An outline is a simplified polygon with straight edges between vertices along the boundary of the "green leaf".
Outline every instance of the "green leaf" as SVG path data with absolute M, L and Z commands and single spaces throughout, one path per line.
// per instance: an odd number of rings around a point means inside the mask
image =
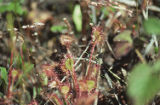
M 53 32 L 61 32 L 66 29 L 66 27 L 59 25 L 55 26 L 52 26 L 50 30 Z
M 159 30 L 160 26 L 160 19 L 152 17 L 148 18 L 148 20 L 145 20 L 143 25 L 144 27 L 145 33 L 146 31 L 149 35 L 156 34 L 160 35 L 160 28 Z
M 125 42 L 126 41 L 130 43 L 131 45 L 133 42 L 131 36 L 131 31 L 130 30 L 126 30 L 124 31 L 118 35 L 112 40 L 117 41 L 124 41 Z
M 39 95 L 41 93 L 42 89 L 40 86 L 38 89 L 37 87 L 37 95 Z
M 41 82 L 43 86 L 44 84 L 44 86 L 48 84 L 48 78 L 45 73 L 41 73 L 40 76 L 42 80 Z
M 135 101 L 135 105 L 144 105 L 150 101 L 152 99 L 153 99 L 156 94 L 160 89 L 160 83 L 159 85 L 160 77 L 159 79 L 160 73 L 159 74 L 160 70 L 160 61 L 156 62 L 153 66 L 150 66 L 146 64 L 140 64 L 135 67 L 132 71 L 129 77 L 128 82 L 128 93 Z
M 0 67 L 1 79 L 4 80 L 5 83 L 8 84 L 8 77 L 7 73 L 6 68 L 2 67 Z
M 21 15 L 23 15 L 24 11 L 21 5 L 19 4 L 21 3 L 16 2 L 14 5 L 14 10 L 13 11 L 18 14 Z
M 156 54 L 158 54 L 159 50 L 159 48 L 157 47 L 154 48 Z
M 37 95 L 36 87 L 33 87 L 33 98 L 35 99 Z
M 65 65 L 68 70 L 72 70 L 74 64 L 73 63 L 73 59 L 67 59 L 65 63 Z
M 76 27 L 76 29 L 79 33 L 82 29 L 82 15 L 80 7 L 80 5 L 75 5 L 72 17 L 73 19 L 73 21 Z

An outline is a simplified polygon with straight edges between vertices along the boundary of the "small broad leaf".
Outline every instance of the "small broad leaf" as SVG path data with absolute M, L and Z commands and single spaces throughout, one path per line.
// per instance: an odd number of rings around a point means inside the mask
M 150 101 L 156 94 L 160 89 L 160 83 L 159 85 L 160 77 L 159 79 L 160 73 L 159 74 L 160 70 L 160 61 L 156 62 L 153 66 L 150 66 L 146 64 L 140 64 L 135 67 L 132 71 L 129 77 L 128 84 L 128 93 L 135 101 L 135 105 L 144 105 Z
M 112 40 L 117 41 L 122 41 L 126 42 L 126 41 L 132 44 L 133 42 L 132 38 L 131 37 L 131 31 L 130 30 L 126 30 L 124 31 L 118 35 Z
M 67 59 L 65 63 L 65 65 L 68 70 L 72 70 L 74 64 L 73 63 L 73 59 Z
M 113 39 L 115 41 L 115 45 L 114 49 L 115 55 L 118 59 L 119 58 L 126 55 L 127 54 L 128 54 L 133 47 L 133 41 L 131 35 L 131 31 L 130 30 L 126 30 L 122 32 Z
M 5 83 L 8 84 L 8 77 L 7 73 L 6 68 L 2 67 L 0 67 L 0 76 L 2 80 L 4 80 Z
M 73 19 L 73 21 L 76 27 L 77 31 L 79 31 L 79 33 L 82 29 L 82 15 L 80 5 L 75 5 L 72 17 Z
M 148 18 L 148 20 L 145 20 L 143 26 L 144 24 L 144 28 L 145 32 L 146 32 L 151 35 L 154 34 L 156 34 L 160 35 L 160 28 L 159 30 L 160 24 L 160 19 L 152 17 Z

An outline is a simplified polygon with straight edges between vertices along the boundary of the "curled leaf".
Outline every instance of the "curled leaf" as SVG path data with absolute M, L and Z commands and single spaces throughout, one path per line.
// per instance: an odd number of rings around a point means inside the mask
M 79 31 L 79 33 L 82 29 L 82 15 L 80 7 L 80 5 L 75 5 L 72 17 L 73 19 L 73 21 L 76 27 L 77 31 Z

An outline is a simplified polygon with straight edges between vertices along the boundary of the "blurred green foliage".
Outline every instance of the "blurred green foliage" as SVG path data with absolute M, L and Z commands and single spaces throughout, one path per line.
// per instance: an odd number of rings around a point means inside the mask
M 160 35 L 160 19 L 153 17 L 149 17 L 148 20 L 145 20 L 143 25 L 144 27 L 145 32 L 149 35 L 155 34 Z
M 25 12 L 23 9 L 21 4 L 25 1 L 23 0 L 12 0 L 8 3 L 3 2 L 3 0 L 0 0 L 0 13 L 9 12 L 13 12 L 19 15 L 23 15 Z
M 143 64 L 139 64 L 134 67 L 128 79 L 128 92 L 129 96 L 130 96 L 134 99 L 135 105 L 145 105 L 154 98 L 154 97 L 160 90 L 160 83 L 159 85 L 160 77 L 160 61 L 155 61 L 153 65 Z M 152 34 L 159 35 L 160 35 L 160 19 L 153 17 L 149 17 L 148 19 L 143 22 L 144 31 L 149 35 L 154 35 Z M 155 48 L 155 52 L 158 53 L 158 48 Z
M 4 80 L 5 84 L 8 84 L 8 74 L 5 67 L 0 67 L 0 86 L 1 84 Z M 3 80 L 3 81 L 2 81 L 2 80 Z
M 160 61 L 157 61 L 154 65 L 150 66 L 152 65 L 144 64 L 138 64 L 132 71 L 128 79 L 128 92 L 129 96 L 130 96 L 134 99 L 135 105 L 146 105 L 150 100 L 154 98 L 154 97 L 160 89 L 160 83 L 159 85 L 160 77 Z

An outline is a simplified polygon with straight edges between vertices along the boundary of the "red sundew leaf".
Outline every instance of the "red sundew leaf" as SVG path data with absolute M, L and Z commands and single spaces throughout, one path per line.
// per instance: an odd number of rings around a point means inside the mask
M 89 95 L 84 95 L 78 98 L 74 104 L 75 105 L 91 105 L 95 102 L 94 101 L 96 98 L 98 94 L 94 93 L 95 94 L 92 94 L 88 96 Z
M 72 71 L 73 67 L 74 64 L 73 59 L 70 58 L 66 60 L 65 65 L 68 70 Z
M 102 28 L 98 26 L 96 26 L 92 28 L 92 41 L 97 42 L 101 42 L 102 41 L 103 31 L 102 33 Z
M 86 81 L 87 87 L 89 92 L 96 88 L 96 82 L 93 80 L 88 80 Z
M 91 71 L 88 77 L 88 79 L 96 78 L 99 72 L 100 68 L 100 66 L 98 65 L 92 65 L 91 64 L 90 69 L 92 72 Z
M 89 80 L 83 80 L 79 81 L 80 86 L 79 84 L 81 93 L 85 92 L 89 92 L 88 93 L 92 91 L 92 90 L 96 88 L 96 80 L 92 79 L 87 79 Z
M 51 99 L 53 99 L 56 104 L 57 105 L 63 105 L 63 103 L 61 99 L 55 94 L 52 94 Z
M 87 91 L 87 86 L 85 81 L 84 80 L 80 80 L 82 81 L 79 81 L 80 91 L 81 92 Z
M 54 68 L 58 65 L 56 64 L 52 65 L 43 65 L 42 68 L 44 73 L 49 77 L 51 77 L 56 76 L 57 78 L 56 74 L 53 72 L 53 68 Z
M 38 105 L 38 102 L 36 100 L 32 100 L 30 104 L 27 105 Z
M 61 93 L 64 93 L 62 94 L 67 95 L 69 93 L 70 89 L 71 88 L 67 85 L 63 85 L 61 88 Z
M 61 67 L 62 71 L 68 75 L 70 75 L 68 69 L 67 69 L 65 64 L 62 64 Z
M 17 70 L 13 69 L 12 72 L 12 77 L 15 78 L 19 73 Z

